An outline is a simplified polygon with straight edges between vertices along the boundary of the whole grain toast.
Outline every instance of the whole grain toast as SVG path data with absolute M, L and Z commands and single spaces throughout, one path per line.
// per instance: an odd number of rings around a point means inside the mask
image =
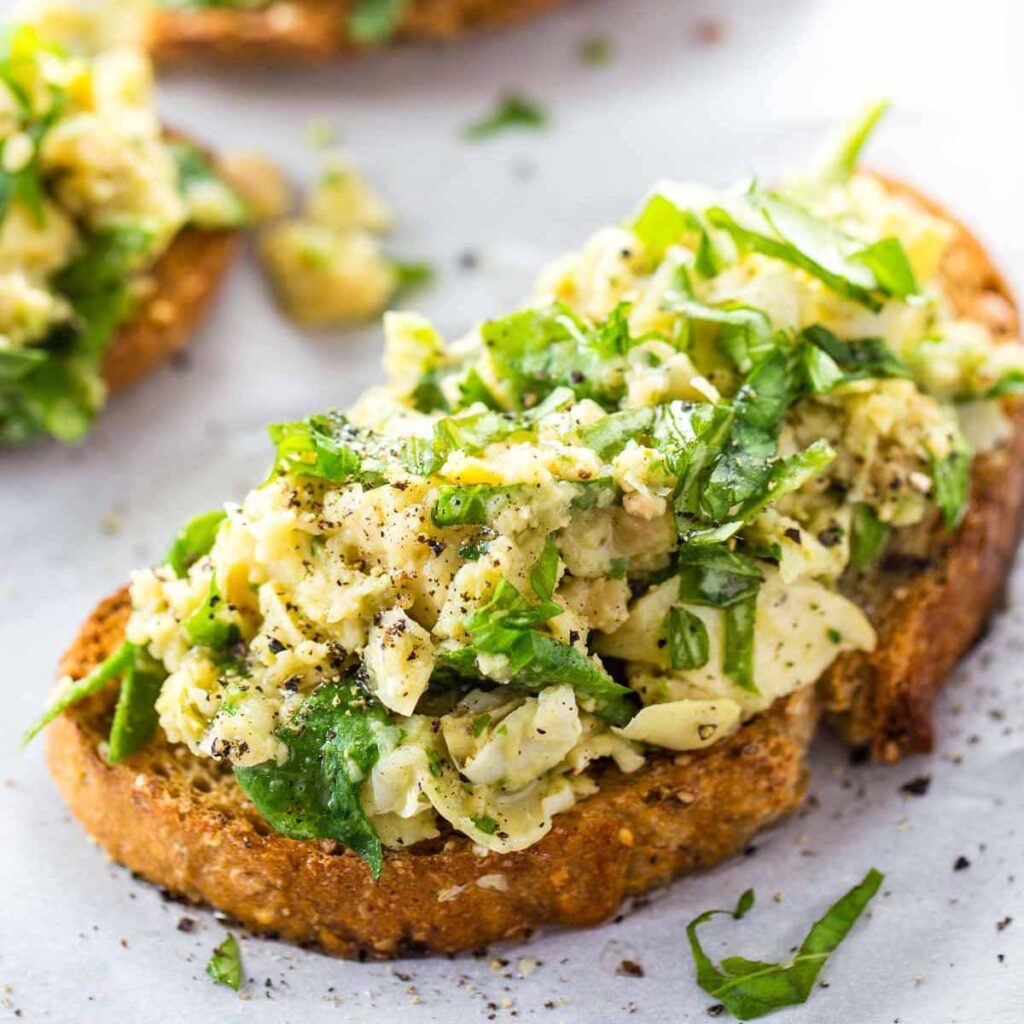
M 286 0 L 258 10 L 243 10 L 211 7 L 199 9 L 168 8 L 155 11 L 149 26 L 148 48 L 161 61 L 221 60 L 232 61 L 320 61 L 353 56 L 369 48 L 353 39 L 347 27 L 355 0 Z M 510 24 L 564 3 L 568 0 L 411 0 L 401 17 L 398 28 L 388 42 L 446 43 L 477 31 Z
M 193 900 L 215 904 L 258 932 L 272 932 L 343 956 L 386 957 L 419 952 L 452 952 L 527 933 L 540 924 L 590 925 L 609 917 L 625 896 L 640 894 L 679 875 L 712 866 L 741 849 L 755 832 L 797 808 L 805 790 L 807 748 L 818 722 L 819 694 L 813 687 L 780 700 L 728 738 L 702 752 L 652 755 L 643 769 L 629 776 L 604 766 L 597 794 L 556 817 L 550 834 L 518 854 L 479 856 L 468 837 L 451 833 L 401 852 L 388 851 L 378 883 L 358 856 L 330 841 L 297 841 L 269 830 L 227 769 L 159 739 L 125 761 L 111 765 L 102 756 L 117 690 L 112 686 L 57 718 L 50 730 L 48 757 L 53 778 L 76 816 L 114 858 L 149 879 Z M 879 629 L 879 650 L 873 655 L 843 654 L 818 687 L 841 731 L 855 742 L 872 742 L 876 756 L 890 760 L 931 743 L 931 698 L 958 658 L 973 642 L 995 600 L 1009 565 L 1024 495 L 1024 418 L 1017 403 L 1009 406 L 1016 432 L 1006 450 L 975 461 L 970 511 L 955 535 L 933 534 L 934 551 L 917 562 L 895 551 L 880 569 L 849 582 Z M 959 310 L 984 320 L 1010 341 L 1017 323 L 1008 290 L 977 241 L 960 227 L 944 266 Z M 65 656 L 60 671 L 79 678 L 120 644 L 129 610 L 126 590 L 100 603 Z M 906 186 L 889 184 L 935 210 Z

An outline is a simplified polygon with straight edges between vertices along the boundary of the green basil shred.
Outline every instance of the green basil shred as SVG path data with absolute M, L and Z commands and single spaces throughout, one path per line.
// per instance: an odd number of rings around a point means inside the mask
M 741 1021 L 757 1019 L 782 1008 L 806 1002 L 825 963 L 847 935 L 878 890 L 885 876 L 872 868 L 861 882 L 836 901 L 813 926 L 790 961 L 784 964 L 750 960 L 739 956 L 726 957 L 717 967 L 702 949 L 697 933 L 698 928 L 715 916 L 724 915 L 740 920 L 753 908 L 755 900 L 754 891 L 745 890 L 733 911 L 713 910 L 700 914 L 687 925 L 687 936 L 696 967 L 697 984 Z

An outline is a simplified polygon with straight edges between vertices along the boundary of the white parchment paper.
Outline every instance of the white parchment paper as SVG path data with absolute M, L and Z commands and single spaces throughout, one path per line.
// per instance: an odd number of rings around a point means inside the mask
M 0 454 L 0 648 L 4 660 L 0 742 L 0 1020 L 165 1024 L 184 1022 L 553 1022 L 702 1022 L 713 1001 L 696 987 L 682 929 L 693 913 L 730 904 L 750 885 L 760 904 L 745 922 L 714 924 L 705 933 L 711 952 L 783 959 L 830 902 L 874 865 L 887 873 L 883 892 L 829 966 L 810 1003 L 773 1019 L 818 1024 L 1018 1024 L 1024 1020 L 1024 641 L 1024 577 L 1014 576 L 1004 612 L 938 703 L 938 751 L 893 768 L 856 767 L 829 735 L 814 747 L 811 797 L 803 814 L 755 841 L 756 850 L 700 878 L 684 880 L 618 921 L 590 931 L 552 932 L 478 958 L 359 965 L 240 935 L 247 983 L 241 998 L 209 981 L 202 968 L 226 929 L 212 914 L 167 902 L 88 843 L 45 777 L 41 744 L 16 755 L 16 739 L 43 701 L 58 654 L 97 599 L 123 582 L 129 568 L 160 556 L 174 529 L 191 514 L 243 494 L 268 463 L 265 423 L 347 403 L 377 376 L 377 329 L 305 337 L 279 318 L 249 257 L 241 260 L 185 362 L 163 369 L 113 401 L 86 445 Z M 831 123 L 872 95 L 890 94 L 899 104 L 871 149 L 871 163 L 912 177 L 976 224 L 1020 290 L 1024 252 L 1024 202 L 1021 198 L 1022 7 L 1017 0 L 592 0 L 539 22 L 450 51 L 395 54 L 345 69 L 178 73 L 161 84 L 167 119 L 216 145 L 263 149 L 301 178 L 314 173 L 303 127 L 316 117 L 334 123 L 358 162 L 390 198 L 399 217 L 392 252 L 436 261 L 440 281 L 415 301 L 450 336 L 518 301 L 540 263 L 624 214 L 659 176 L 728 182 L 757 169 L 767 180 L 807 155 Z M 551 109 L 551 130 L 469 145 L 459 131 L 507 88 L 523 89 Z M 607 67 L 587 68 L 577 56 L 581 42 L 607 35 L 614 57 Z M 925 796 L 907 795 L 900 787 L 925 775 L 931 780 Z M 643 978 L 616 973 L 623 959 L 642 965 Z M 476 269 L 459 268 L 466 252 L 476 254 Z

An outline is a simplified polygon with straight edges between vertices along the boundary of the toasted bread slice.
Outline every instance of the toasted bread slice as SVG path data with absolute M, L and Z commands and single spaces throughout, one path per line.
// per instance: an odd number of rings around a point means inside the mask
M 52 725 L 48 751 L 51 772 L 74 813 L 112 856 L 145 877 L 193 900 L 213 903 L 257 931 L 271 932 L 345 956 L 385 957 L 417 952 L 451 952 L 527 933 L 540 924 L 592 925 L 610 916 L 625 896 L 640 894 L 683 873 L 710 867 L 741 849 L 755 832 L 797 808 L 805 788 L 807 748 L 818 721 L 818 696 L 813 687 L 783 699 L 727 739 L 698 753 L 655 755 L 632 776 L 605 766 L 597 794 L 555 818 L 552 831 L 537 844 L 517 854 L 479 856 L 468 838 L 454 833 L 400 852 L 388 852 L 377 884 L 360 858 L 330 841 L 295 841 L 270 831 L 226 769 L 158 739 L 124 762 L 110 766 L 102 755 L 117 691 L 113 686 L 67 712 Z M 876 655 L 844 656 L 827 674 L 820 687 L 839 726 L 852 740 L 874 742 L 876 755 L 889 759 L 930 742 L 929 707 L 936 688 L 979 631 L 1008 568 L 1024 487 L 1024 417 L 1011 405 L 1015 433 L 1007 449 L 976 465 L 971 509 L 963 526 L 951 537 L 937 532 L 925 539 L 937 545 L 926 564 L 909 569 L 892 557 L 879 570 L 851 583 L 877 623 L 881 641 Z M 1000 330 L 1009 339 L 1017 325 L 1008 293 L 979 245 L 963 230 L 947 262 L 952 294 L 962 310 L 998 325 L 989 304 L 1007 320 Z M 124 590 L 100 604 L 63 660 L 61 671 L 80 678 L 121 642 L 129 607 Z
M 178 234 L 150 272 L 145 293 L 129 320 L 118 329 L 103 357 L 103 375 L 112 393 L 134 381 L 187 343 L 226 270 L 235 246 L 236 232 L 225 230 L 214 231 L 188 227 Z
M 148 47 L 160 61 L 220 60 L 239 61 L 301 60 L 307 62 L 353 56 L 369 48 L 353 39 L 346 28 L 355 3 L 351 0 L 287 0 L 259 10 L 203 9 L 166 9 L 157 11 L 150 22 Z M 400 42 L 445 43 L 476 31 L 512 23 L 567 2 L 558 0 L 411 0 L 391 41 Z
M 952 536 L 938 524 L 911 534 L 870 572 L 851 575 L 845 587 L 849 596 L 865 609 L 879 636 L 875 652 L 849 652 L 838 658 L 823 680 L 821 689 L 830 720 L 844 737 L 855 744 L 869 744 L 874 759 L 892 762 L 907 754 L 930 751 L 933 743 L 932 708 L 935 695 L 956 664 L 977 639 L 999 597 L 1019 539 L 1024 493 L 1024 402 L 1009 397 L 1003 401 L 1014 430 L 1008 444 L 991 454 L 977 458 L 972 468 L 972 494 L 967 516 Z M 944 209 L 905 184 L 883 178 L 889 188 L 952 224 L 957 232 L 940 269 L 946 289 L 959 315 L 986 324 L 1001 343 L 1019 343 L 1019 317 L 1010 289 L 979 241 Z
M 551 832 L 534 846 L 514 854 L 478 856 L 467 836 L 452 834 L 405 851 L 386 853 L 382 874 L 375 884 L 360 857 L 329 841 L 296 841 L 270 831 L 228 770 L 159 739 L 122 763 L 109 765 L 102 754 L 116 699 L 116 686 L 71 709 L 51 725 L 48 752 L 51 773 L 73 812 L 110 855 L 147 879 L 194 900 L 214 904 L 256 931 L 270 932 L 347 957 L 391 957 L 420 952 L 455 952 L 505 938 L 522 937 L 541 924 L 591 925 L 609 917 L 627 895 L 642 893 L 680 874 L 711 866 L 739 851 L 757 831 L 798 807 L 806 785 L 805 753 L 819 717 L 812 689 L 785 699 L 720 743 L 699 753 L 655 756 L 634 776 L 606 769 L 598 794 L 555 818 Z M 62 663 L 62 672 L 80 677 L 121 643 L 130 606 L 126 590 L 104 600 L 85 624 Z

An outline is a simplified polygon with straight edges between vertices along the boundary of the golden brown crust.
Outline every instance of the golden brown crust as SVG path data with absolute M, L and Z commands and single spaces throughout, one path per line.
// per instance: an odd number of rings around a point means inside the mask
M 972 469 L 972 493 L 968 513 L 954 536 L 937 529 L 931 541 L 927 561 L 896 557 L 887 560 L 874 572 L 849 581 L 850 594 L 867 611 L 879 635 L 874 653 L 850 652 L 838 659 L 823 679 L 820 687 L 832 724 L 851 742 L 870 745 L 875 760 L 894 761 L 910 753 L 930 751 L 933 743 L 932 708 L 936 692 L 981 632 L 1000 594 L 1018 542 L 1024 495 L 1024 402 L 1007 399 L 1004 405 L 1013 425 L 1013 436 L 1004 448 L 976 459 Z M 945 289 L 959 315 L 985 323 L 1002 343 L 1019 343 L 1017 310 L 1010 289 L 979 241 L 958 221 L 911 186 L 878 175 L 887 187 L 954 225 L 957 233 L 940 269 Z
M 148 879 L 190 899 L 212 903 L 252 927 L 348 957 L 386 957 L 419 952 L 453 952 L 524 934 L 541 924 L 592 925 L 612 915 L 624 896 L 639 894 L 682 873 L 709 867 L 740 850 L 755 832 L 796 808 L 805 789 L 805 751 L 818 720 L 812 691 L 786 699 L 723 742 L 699 754 L 653 757 L 646 768 L 629 777 L 609 768 L 598 794 L 557 817 L 551 833 L 534 846 L 517 854 L 478 856 L 463 835 L 387 855 L 382 875 L 375 885 L 360 858 L 329 842 L 295 841 L 269 831 L 230 775 L 158 740 L 123 763 L 108 765 L 99 749 L 108 731 L 114 688 L 62 715 L 49 730 L 49 767 L 61 793 L 92 836 L 116 859 Z M 126 590 L 99 605 L 62 661 L 61 671 L 80 677 L 121 642 L 129 607 Z
M 103 356 L 103 374 L 110 390 L 115 391 L 134 381 L 187 343 L 193 330 L 215 291 L 231 258 L 235 243 L 235 232 L 202 230 L 188 226 L 180 232 L 149 273 L 144 296 L 137 305 L 130 320 L 119 328 Z
M 149 47 L 159 61 L 225 60 L 234 61 L 302 60 L 306 62 L 353 56 L 370 49 L 353 41 L 346 28 L 355 0 L 279 0 L 263 10 L 159 10 L 153 17 L 149 31 Z M 473 32 L 509 24 L 568 2 L 564 0 L 411 0 L 396 33 L 388 42 L 446 43 Z

